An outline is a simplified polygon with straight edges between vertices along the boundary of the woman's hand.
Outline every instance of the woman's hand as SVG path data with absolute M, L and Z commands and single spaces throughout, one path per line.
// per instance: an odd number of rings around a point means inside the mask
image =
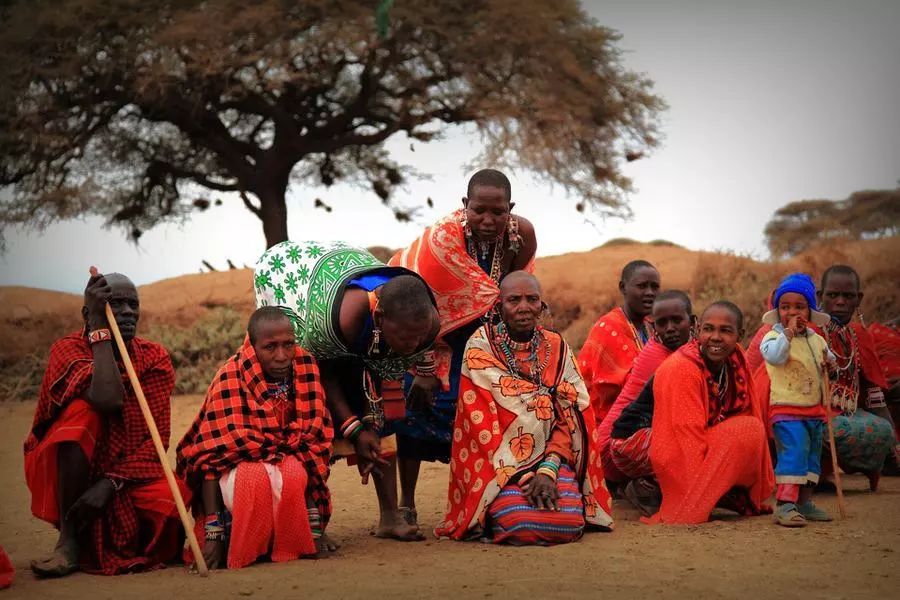
M 441 384 L 440 379 L 434 376 L 415 376 L 413 380 L 407 396 L 407 403 L 410 409 L 421 412 L 433 406 L 435 391 L 439 389 Z
M 212 570 L 225 567 L 225 551 L 226 545 L 223 540 L 206 540 L 203 550 L 203 556 L 208 569 Z
M 532 506 L 541 510 L 559 510 L 558 503 L 559 496 L 556 481 L 547 475 L 542 473 L 538 473 L 527 483 L 523 487 L 523 491 L 527 500 Z
M 378 467 L 386 467 L 391 463 L 380 456 L 381 452 L 380 439 L 377 434 L 370 430 L 364 428 L 357 437 L 354 443 L 356 452 L 361 480 L 364 485 L 368 483 L 368 479 L 370 474 L 381 476 L 381 471 Z

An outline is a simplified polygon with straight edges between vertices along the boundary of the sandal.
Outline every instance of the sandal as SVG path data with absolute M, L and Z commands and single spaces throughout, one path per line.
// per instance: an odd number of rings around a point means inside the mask
M 833 520 L 830 514 L 818 507 L 811 500 L 797 506 L 798 511 L 807 521 L 824 522 L 829 522 Z
M 784 503 L 776 507 L 774 514 L 775 520 L 777 524 L 787 527 L 802 527 L 806 525 L 807 521 L 803 514 L 800 513 L 797 507 L 794 503 Z

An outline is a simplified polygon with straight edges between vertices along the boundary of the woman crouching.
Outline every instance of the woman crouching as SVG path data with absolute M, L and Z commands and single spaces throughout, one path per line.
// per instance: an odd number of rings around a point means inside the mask
M 585 424 L 594 424 L 586 387 L 576 368 L 573 355 L 559 334 L 543 329 L 538 323 L 545 306 L 538 281 L 530 274 L 520 271 L 509 274 L 500 285 L 499 322 L 485 324 L 472 335 L 465 348 L 459 402 L 454 424 L 447 516 L 435 530 L 436 536 L 462 540 L 473 539 L 518 545 L 568 543 L 580 538 L 587 523 L 608 530 L 612 527 L 610 496 L 605 486 L 595 432 Z

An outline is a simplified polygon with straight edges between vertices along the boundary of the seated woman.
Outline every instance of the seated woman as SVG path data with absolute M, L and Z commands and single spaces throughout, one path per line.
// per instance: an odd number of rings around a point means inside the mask
M 402 386 L 402 377 L 433 343 L 441 326 L 434 297 L 422 277 L 402 267 L 388 267 L 364 249 L 352 247 L 342 242 L 287 242 L 275 245 L 265 252 L 255 265 L 255 287 L 258 306 L 279 306 L 291 319 L 298 344 L 317 358 L 328 407 L 336 427 L 336 436 L 352 443 L 364 483 L 373 475 L 380 511 L 380 520 L 375 536 L 407 541 L 424 539 L 417 526 L 408 524 L 398 509 L 396 456 L 390 454 L 382 447 L 381 436 L 386 418 L 404 418 L 405 408 Z
M 727 301 L 719 301 L 710 305 L 701 316 L 698 337 L 675 352 L 656 371 L 653 389 L 654 396 L 653 433 L 650 449 L 650 459 L 662 491 L 662 503 L 659 511 L 647 521 L 653 523 L 690 524 L 706 522 L 715 507 L 728 508 L 745 515 L 754 515 L 771 511 L 762 504 L 774 490 L 774 474 L 767 446 L 766 429 L 755 395 L 744 354 L 738 343 L 743 334 L 743 315 L 736 305 Z
M 229 358 L 214 376 L 198 416 L 177 447 L 178 473 L 186 477 L 194 491 L 197 534 L 205 534 L 204 558 L 210 568 L 244 568 L 266 554 L 276 563 L 313 555 L 327 547 L 321 535 L 331 513 L 330 493 L 327 487 L 333 430 L 314 358 L 295 344 L 293 329 L 287 315 L 276 307 L 264 307 L 253 313 L 248 324 L 247 339 L 235 355 Z
M 538 325 L 544 306 L 538 281 L 528 273 L 519 271 L 509 274 L 500 285 L 500 323 L 483 325 L 472 335 L 466 347 L 451 452 L 451 474 L 447 515 L 435 530 L 436 536 L 462 540 L 481 538 L 497 543 L 550 545 L 579 540 L 587 523 L 609 531 L 612 527 L 610 495 L 605 487 L 592 411 L 586 389 L 575 365 L 573 354 L 559 335 Z

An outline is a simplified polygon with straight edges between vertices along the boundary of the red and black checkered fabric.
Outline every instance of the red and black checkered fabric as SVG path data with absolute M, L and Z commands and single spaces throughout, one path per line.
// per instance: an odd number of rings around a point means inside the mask
M 262 369 L 250 341 L 246 339 L 239 351 L 220 368 L 210 386 L 204 403 L 195 421 L 177 447 L 177 472 L 186 477 L 193 489 L 197 490 L 204 479 L 223 475 L 244 461 L 279 463 L 286 455 L 294 455 L 304 466 L 309 477 L 309 490 L 324 520 L 331 514 L 330 496 L 326 483 L 329 473 L 329 463 L 334 433 L 330 415 L 326 407 L 318 367 L 313 356 L 297 346 L 293 368 L 295 392 L 295 419 L 284 428 L 280 426 Z
M 129 491 L 130 487 L 141 487 L 163 479 L 164 473 L 134 391 L 123 365 L 120 361 L 118 365 L 125 394 L 121 413 L 102 418 L 103 425 L 91 458 L 91 480 L 95 481 L 105 476 L 112 476 L 124 481 L 127 493 L 117 493 L 100 518 L 96 519 L 91 526 L 93 560 L 89 572 L 112 574 L 128 570 L 141 562 L 141 517 Z M 48 429 L 70 403 L 77 399 L 86 400 L 94 369 L 92 348 L 83 330 L 62 338 L 53 344 L 44 376 L 32 429 L 24 445 L 25 454 L 37 450 Z M 170 434 L 170 398 L 174 387 L 175 373 L 168 353 L 162 345 L 135 337 L 127 344 L 130 357 L 163 442 L 167 447 Z M 170 498 L 166 488 L 159 488 Z
M 125 397 L 121 414 L 105 419 L 103 430 L 94 452 L 92 470 L 94 476 L 108 475 L 134 482 L 142 482 L 165 477 L 134 391 L 123 366 L 119 361 Z M 53 344 L 41 387 L 39 400 L 31 432 L 25 442 L 24 449 L 26 453 L 37 447 L 49 427 L 67 405 L 74 399 L 86 399 L 93 374 L 93 354 L 85 332 L 68 335 Z M 129 355 L 163 442 L 167 447 L 170 434 L 170 398 L 174 387 L 175 373 L 168 353 L 162 345 L 135 337 L 128 344 Z

